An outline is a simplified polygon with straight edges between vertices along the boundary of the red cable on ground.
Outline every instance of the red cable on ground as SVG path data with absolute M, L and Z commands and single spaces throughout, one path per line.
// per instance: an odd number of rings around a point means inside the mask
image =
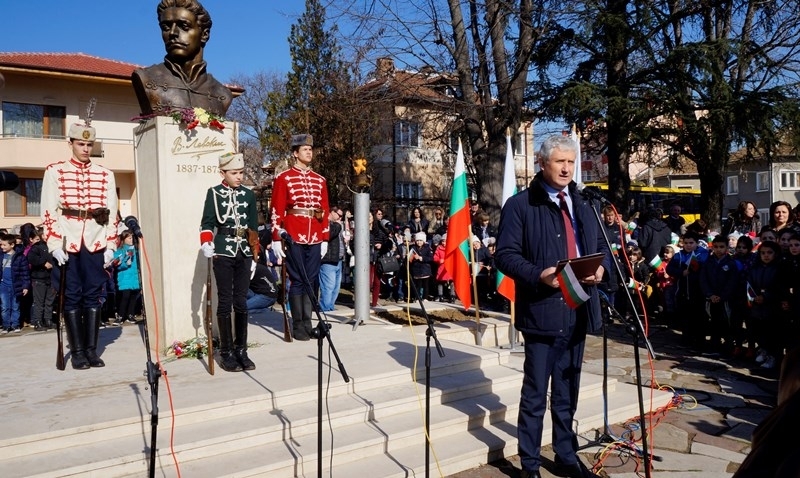
M 174 448 L 175 418 L 175 414 L 172 395 L 166 370 L 163 367 L 160 358 L 160 353 L 159 336 L 158 332 L 159 328 L 159 315 L 153 286 L 151 269 L 143 238 L 139 238 L 142 251 L 142 257 L 144 258 L 148 273 L 148 286 L 153 310 L 155 317 L 155 350 L 156 362 L 164 380 L 170 407 L 171 418 L 170 441 L 170 452 L 175 465 L 178 478 L 182 478 L 177 457 Z M 156 442 L 150 445 L 156 447 Z
M 652 407 L 654 389 L 651 385 L 650 390 L 650 409 L 647 415 L 647 436 L 651 438 L 648 452 L 651 458 L 649 462 L 652 471 L 652 456 L 654 456 L 654 448 L 653 435 L 654 426 L 652 422 L 655 411 Z M 642 296 L 640 287 L 634 282 L 634 288 L 642 314 L 644 321 L 643 325 L 645 338 L 649 335 L 649 319 L 647 315 L 646 306 Z M 619 251 L 630 277 L 634 277 L 632 266 L 626 250 L 626 244 L 620 244 Z M 614 205 L 610 205 L 618 219 L 617 225 L 619 229 L 621 243 L 625 241 L 625 232 L 619 219 L 621 216 Z M 655 376 L 652 358 L 648 353 L 648 362 L 650 370 L 650 384 L 654 383 Z M 625 288 L 628 284 L 620 284 Z M 640 382 L 637 386 L 644 386 Z M 638 468 L 638 459 L 637 461 L 637 470 Z

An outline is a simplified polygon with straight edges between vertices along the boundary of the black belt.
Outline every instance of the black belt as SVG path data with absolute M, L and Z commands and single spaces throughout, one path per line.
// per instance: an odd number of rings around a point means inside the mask
M 83 219 L 91 218 L 94 211 L 91 209 L 84 210 L 76 209 L 61 209 L 62 216 Z
M 230 237 L 243 237 L 241 238 L 247 237 L 248 228 L 223 227 L 219 227 L 217 230 L 217 233 L 226 235 Z

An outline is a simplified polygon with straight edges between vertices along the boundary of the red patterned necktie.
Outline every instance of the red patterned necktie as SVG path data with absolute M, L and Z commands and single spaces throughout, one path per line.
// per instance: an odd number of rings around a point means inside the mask
M 560 191 L 557 195 L 559 199 L 559 205 L 562 213 L 562 217 L 564 222 L 566 234 L 567 248 L 568 258 L 574 258 L 578 257 L 577 248 L 574 230 L 572 222 L 567 203 L 566 203 L 564 191 Z

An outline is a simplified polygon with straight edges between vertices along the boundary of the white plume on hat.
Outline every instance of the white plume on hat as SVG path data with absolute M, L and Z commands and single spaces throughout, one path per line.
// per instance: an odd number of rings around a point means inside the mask
M 77 123 L 70 125 L 68 132 L 68 137 L 71 139 L 75 139 L 90 142 L 94 142 L 96 138 L 96 131 L 91 125 L 96 104 L 96 98 L 93 97 L 88 101 L 86 117 L 83 124 Z

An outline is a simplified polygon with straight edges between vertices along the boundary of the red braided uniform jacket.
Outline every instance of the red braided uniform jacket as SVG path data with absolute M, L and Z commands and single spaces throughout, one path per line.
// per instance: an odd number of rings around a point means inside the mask
M 294 241 L 299 244 L 316 244 L 329 240 L 329 208 L 327 184 L 324 177 L 310 169 L 301 169 L 293 167 L 277 175 L 274 179 L 271 204 L 271 219 L 273 227 L 273 240 L 280 240 L 279 229 L 283 228 L 289 233 Z M 322 210 L 316 217 L 310 214 L 296 214 L 289 212 L 293 209 L 310 210 Z
M 91 162 L 83 163 L 72 159 L 51 164 L 45 169 L 41 195 L 41 216 L 43 223 L 44 238 L 50 252 L 62 248 L 63 237 L 67 239 L 67 252 L 78 253 L 83 243 L 88 251 L 95 252 L 103 249 L 116 250 L 118 201 L 114 174 L 109 169 Z M 72 217 L 61 214 L 64 209 L 87 211 L 100 208 L 109 208 L 109 223 L 102 227 L 88 214 L 82 217 Z

